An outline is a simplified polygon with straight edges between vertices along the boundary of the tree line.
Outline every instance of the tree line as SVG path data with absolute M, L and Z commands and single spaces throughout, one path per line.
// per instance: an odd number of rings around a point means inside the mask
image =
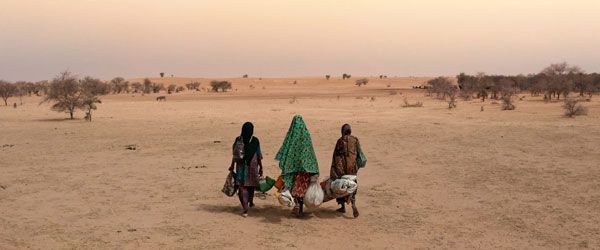
M 22 106 L 22 97 L 35 95 L 44 97 L 41 103 L 52 103 L 51 109 L 60 112 L 67 112 L 73 120 L 75 111 L 79 109 L 86 111 L 85 119 L 91 121 L 92 111 L 97 108 L 96 104 L 101 103 L 100 96 L 109 94 L 134 93 L 150 94 L 165 91 L 169 94 L 173 92 L 180 92 L 186 89 L 200 91 L 201 82 L 192 82 L 185 85 L 185 87 L 169 84 L 166 88 L 163 83 L 156 83 L 147 78 L 141 82 L 135 82 L 131 83 L 122 77 L 116 77 L 109 81 L 103 81 L 99 79 L 88 76 L 80 78 L 68 71 L 64 71 L 50 81 L 28 82 L 20 81 L 13 83 L 0 80 L 0 96 L 4 102 L 5 106 L 8 106 L 8 99 L 12 97 L 19 97 Z M 232 89 L 232 83 L 228 81 L 212 81 L 210 85 L 212 90 L 216 92 L 224 92 Z

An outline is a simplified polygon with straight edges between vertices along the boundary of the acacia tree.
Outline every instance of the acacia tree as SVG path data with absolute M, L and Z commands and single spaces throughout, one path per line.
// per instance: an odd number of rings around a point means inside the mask
M 87 77 L 80 81 L 81 85 L 81 90 L 83 94 L 82 103 L 82 107 L 86 112 L 86 119 L 91 122 L 92 120 L 92 111 L 97 109 L 96 103 L 101 103 L 99 96 L 107 93 L 106 86 L 103 82 L 98 79 Z
M 129 82 L 127 81 L 122 77 L 115 77 L 110 81 L 111 87 L 112 85 L 113 94 L 117 94 L 120 93 L 125 92 L 129 93 Z
M 83 107 L 83 94 L 81 90 L 81 85 L 76 77 L 70 71 L 64 71 L 54 78 L 50 84 L 45 97 L 40 104 L 46 102 L 50 102 L 54 103 L 51 108 L 58 112 L 66 112 L 70 114 L 70 119 L 74 119 L 74 113 L 77 108 Z
M 153 90 L 153 84 L 151 80 L 147 78 L 146 77 L 143 81 L 143 93 L 148 94 L 152 92 Z
M 7 101 L 10 97 L 14 96 L 17 91 L 17 90 L 16 86 L 8 82 L 1 80 L 0 81 L 0 98 L 1 96 L 5 103 L 5 106 L 8 106 Z

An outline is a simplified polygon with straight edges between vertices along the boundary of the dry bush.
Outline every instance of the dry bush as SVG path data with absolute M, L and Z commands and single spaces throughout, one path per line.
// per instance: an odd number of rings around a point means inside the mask
M 244 74 L 243 77 L 244 78 L 248 78 L 248 74 Z
M 177 88 L 176 86 L 175 92 L 178 93 L 183 91 L 186 89 L 182 86 L 178 86 Z
M 290 104 L 293 104 L 298 102 L 296 97 L 294 95 L 289 101 Z
M 418 101 L 415 103 L 410 103 L 407 98 L 403 98 L 404 104 L 401 106 L 406 108 L 409 107 L 423 107 L 423 103 L 419 101 Z
M 563 104 L 562 106 L 565 110 L 565 114 L 567 117 L 571 117 L 583 115 L 587 115 L 587 108 L 580 104 L 578 99 L 572 98 L 569 98 L 565 99 Z
M 370 97 L 370 101 L 372 102 L 376 101 L 376 97 L 375 96 L 371 96 L 373 97 Z
M 168 94 L 172 94 L 172 92 L 176 90 L 177 86 L 174 84 L 170 84 L 169 86 L 168 84 L 167 90 Z
M 330 75 L 326 75 L 325 77 L 327 81 L 328 80 L 330 79 Z
M 517 107 L 513 104 L 513 101 L 511 95 L 506 95 L 502 97 L 502 110 L 513 110 Z
M 368 79 L 364 78 L 360 79 L 356 80 L 356 81 L 355 85 L 359 86 L 359 87 L 363 85 L 368 85 L 366 84 L 370 81 Z
M 351 77 L 351 75 L 349 74 L 343 73 L 342 78 L 343 80 L 348 79 L 352 78 Z
M 8 82 L 0 80 L 0 97 L 4 100 L 5 104 L 5 106 L 8 106 L 7 101 L 7 99 L 15 95 L 17 91 L 17 90 L 16 86 Z
M 397 95 L 400 93 L 396 90 L 392 91 L 391 92 L 390 90 L 389 95 Z
M 212 89 L 214 92 L 218 92 L 220 88 L 221 92 L 224 92 L 232 89 L 232 85 L 231 82 L 227 81 L 222 81 L 212 80 L 210 84 Z

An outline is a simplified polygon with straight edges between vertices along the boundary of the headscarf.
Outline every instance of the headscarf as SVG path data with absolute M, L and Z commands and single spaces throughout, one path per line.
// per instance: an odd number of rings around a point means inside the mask
M 275 159 L 279 161 L 279 166 L 282 172 L 284 184 L 291 190 L 293 186 L 293 179 L 296 173 L 300 172 L 315 173 L 319 173 L 319 170 L 316 155 L 314 151 L 309 131 L 300 115 L 296 115 L 293 119 L 290 126 L 285 139 Z
M 349 135 L 351 134 L 351 126 L 348 124 L 344 124 L 341 129 L 341 132 L 342 136 Z
M 259 142 L 257 138 L 253 136 L 254 125 L 250 122 L 247 122 L 243 124 L 241 132 L 241 136 L 244 144 L 244 159 L 246 162 L 250 162 L 259 148 Z

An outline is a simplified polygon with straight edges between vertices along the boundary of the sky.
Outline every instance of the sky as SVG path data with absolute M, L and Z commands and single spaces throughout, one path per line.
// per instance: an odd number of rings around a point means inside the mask
M 0 0 L 0 79 L 12 81 L 23 80 L 33 81 L 51 79 L 61 71 L 68 70 L 80 75 L 88 75 L 104 79 L 120 76 L 127 78 L 157 76 L 161 71 L 168 75 L 195 77 L 237 77 L 245 74 L 264 77 L 340 75 L 345 72 L 355 75 L 422 76 L 455 75 L 461 72 L 500 74 L 536 73 L 551 63 L 566 62 L 579 66 L 588 72 L 600 72 L 600 1 L 596 0 L 375 0 L 168 0 Z

